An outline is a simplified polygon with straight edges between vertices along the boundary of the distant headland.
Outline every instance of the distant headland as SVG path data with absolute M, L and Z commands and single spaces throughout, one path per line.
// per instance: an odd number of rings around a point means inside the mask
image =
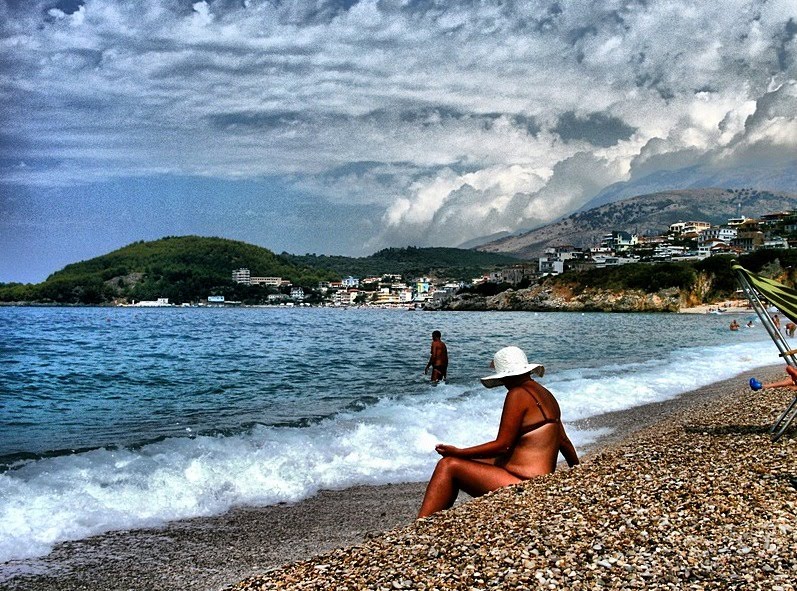
M 462 310 L 673 311 L 735 299 L 737 286 L 729 266 L 735 258 L 748 268 L 792 285 L 797 281 L 797 196 L 764 191 L 712 189 L 679 191 L 642 196 L 580 212 L 548 226 L 470 249 L 435 247 L 386 248 L 366 257 L 279 253 L 244 242 L 215 237 L 175 236 L 148 242 L 139 241 L 99 257 L 67 265 L 38 284 L 0 283 L 0 304 L 59 305 L 188 306 L 274 305 L 291 306 L 372 306 L 435 310 Z M 742 215 L 741 209 L 757 211 L 757 217 Z M 736 215 L 721 217 L 721 212 L 734 209 L 736 203 Z M 648 225 L 642 234 L 638 225 L 643 217 Z M 778 206 L 782 210 L 760 210 Z

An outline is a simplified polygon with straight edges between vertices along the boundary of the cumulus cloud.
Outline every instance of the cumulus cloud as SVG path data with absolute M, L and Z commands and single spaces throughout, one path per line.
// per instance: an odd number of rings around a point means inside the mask
M 26 187 L 66 185 L 130 176 L 187 175 L 227 178 L 278 177 L 298 190 L 320 195 L 331 204 L 376 206 L 384 213 L 367 244 L 458 244 L 474 237 L 548 221 L 579 207 L 604 186 L 700 161 L 716 168 L 781 155 L 797 143 L 795 99 L 797 8 L 792 0 L 753 0 L 698 4 L 681 0 L 569 3 L 539 0 L 532 2 L 409 2 L 398 0 L 202 0 L 144 0 L 130 4 L 110 0 L 5 2 L 0 3 L 0 57 L 5 67 L 0 81 L 0 181 Z

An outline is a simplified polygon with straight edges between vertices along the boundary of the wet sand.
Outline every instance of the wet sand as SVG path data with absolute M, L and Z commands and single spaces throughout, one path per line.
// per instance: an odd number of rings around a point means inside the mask
M 0 564 L 0 588 L 26 590 L 128 589 L 166 590 L 178 589 L 217 590 L 253 576 L 241 589 L 294 587 L 301 581 L 310 588 L 335 588 L 326 574 L 337 564 L 353 582 L 349 588 L 367 588 L 408 583 L 410 588 L 468 588 L 462 581 L 430 579 L 429 573 L 409 577 L 410 566 L 402 566 L 406 573 L 389 578 L 389 569 L 369 579 L 360 566 L 347 566 L 357 553 L 379 551 L 375 556 L 388 563 L 403 564 L 395 552 L 409 544 L 425 544 L 426 552 L 443 552 L 427 546 L 429 531 L 452 519 L 451 532 L 461 531 L 461 518 L 484 520 L 484 526 L 495 532 L 494 519 L 512 519 L 501 502 L 493 506 L 495 499 L 505 498 L 506 492 L 459 505 L 439 519 L 414 520 L 426 483 L 412 483 L 373 487 L 356 487 L 338 491 L 326 491 L 301 503 L 259 508 L 240 508 L 218 517 L 184 520 L 159 528 L 110 533 L 60 545 L 46 558 Z M 672 429 L 673 424 L 727 407 L 715 422 L 746 408 L 755 413 L 745 422 L 745 441 L 739 444 L 772 450 L 765 428 L 790 394 L 778 392 L 756 397 L 746 387 L 747 373 L 734 378 L 684 394 L 677 399 L 595 417 L 575 424 L 583 428 L 609 428 L 613 430 L 582 455 L 583 465 L 520 486 L 541 495 L 560 486 L 600 485 L 601 474 L 618 469 L 606 458 L 617 458 L 617 449 L 633 450 L 638 439 L 641 446 L 649 429 Z M 509 556 L 516 572 L 537 564 L 534 557 Z M 761 379 L 782 378 L 781 367 L 754 372 Z M 794 443 L 794 429 L 775 449 Z M 437 556 L 422 555 L 421 564 L 438 562 Z M 750 400 L 764 405 L 764 412 L 754 408 Z M 706 430 L 716 430 L 704 419 Z M 546 511 L 556 513 L 555 506 L 549 505 Z M 797 492 L 787 485 L 788 494 Z M 504 558 L 495 558 L 496 567 Z M 474 578 L 468 585 L 479 585 Z

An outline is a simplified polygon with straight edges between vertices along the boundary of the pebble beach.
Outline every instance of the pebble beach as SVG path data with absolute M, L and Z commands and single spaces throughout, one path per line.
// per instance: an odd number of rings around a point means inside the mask
M 296 505 L 238 509 L 221 516 L 180 521 L 160 528 L 110 533 L 60 545 L 46 558 L 3 564 L 1 588 L 35 590 L 110 589 L 188 589 L 237 591 L 267 589 L 599 589 L 756 589 L 791 591 L 797 578 L 797 430 L 792 427 L 778 443 L 770 442 L 768 425 L 792 398 L 792 392 L 777 390 L 754 393 L 747 390 L 745 374 L 666 401 L 589 419 L 588 428 L 611 427 L 613 432 L 584 454 L 580 465 L 472 500 L 466 498 L 453 508 L 425 520 L 413 520 L 425 486 L 419 483 L 328 491 Z M 755 373 L 761 379 L 781 377 L 781 367 Z
M 244 591 L 272 589 L 544 589 L 732 589 L 793 590 L 797 579 L 797 463 L 794 430 L 776 444 L 771 444 L 766 427 L 775 413 L 791 399 L 791 392 L 752 393 L 736 387 L 733 392 L 676 412 L 668 418 L 588 457 L 582 466 L 509 487 L 395 531 L 388 532 L 355 547 L 339 550 L 244 581 L 229 589 Z

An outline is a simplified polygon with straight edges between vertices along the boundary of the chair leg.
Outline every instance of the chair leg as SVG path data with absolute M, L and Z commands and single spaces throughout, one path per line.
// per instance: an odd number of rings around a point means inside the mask
M 797 416 L 797 395 L 792 402 L 775 422 L 770 430 L 772 442 L 776 442 L 785 432 L 791 423 Z

